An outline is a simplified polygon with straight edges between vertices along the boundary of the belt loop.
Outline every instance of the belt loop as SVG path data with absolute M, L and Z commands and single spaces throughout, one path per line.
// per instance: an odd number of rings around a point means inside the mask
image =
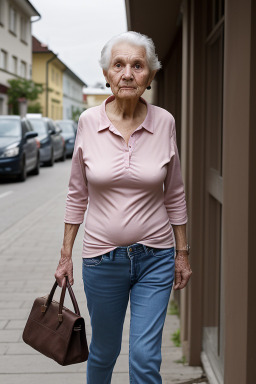
M 147 246 L 143 244 L 142 245 L 146 254 L 147 256 L 149 251 L 149 250 Z
M 114 250 L 111 250 L 110 253 L 110 261 L 113 261 L 114 259 Z

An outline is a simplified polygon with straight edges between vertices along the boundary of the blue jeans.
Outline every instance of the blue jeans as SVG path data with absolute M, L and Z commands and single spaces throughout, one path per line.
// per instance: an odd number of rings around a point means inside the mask
M 175 264 L 173 247 L 163 249 L 149 247 L 138 243 L 125 247 L 119 247 L 112 251 L 96 257 L 83 259 L 83 279 L 88 308 L 91 320 L 92 334 L 87 365 L 87 384 L 110 384 L 114 366 L 121 349 L 123 325 L 129 297 L 131 310 L 129 346 L 129 367 L 130 383 L 137 384 L 158 384 L 162 383 L 160 372 L 161 356 L 162 333 L 174 277 Z

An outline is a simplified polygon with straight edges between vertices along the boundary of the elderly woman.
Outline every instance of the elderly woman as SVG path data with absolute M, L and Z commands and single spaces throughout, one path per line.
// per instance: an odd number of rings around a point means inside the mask
M 186 237 L 187 211 L 176 140 L 175 121 L 172 115 L 164 109 L 149 104 L 141 96 L 150 85 L 157 71 L 161 66 L 156 55 L 153 41 L 146 36 L 132 31 L 113 37 L 103 48 L 100 61 L 107 84 L 113 94 L 100 105 L 83 112 L 79 120 L 66 205 L 65 230 L 60 262 L 55 274 L 58 284 L 61 285 L 65 274 L 73 285 L 72 248 L 79 226 L 84 221 L 84 214 L 87 208 L 82 260 L 84 286 L 92 328 L 92 335 L 89 358 L 87 364 L 87 384 L 110 384 L 113 369 L 121 348 L 123 324 L 129 299 L 131 315 L 130 319 L 129 364 L 130 383 L 143 384 L 158 384 L 162 382 L 160 373 L 162 332 L 173 282 L 175 290 L 185 288 L 192 273 L 188 259 L 188 249 Z

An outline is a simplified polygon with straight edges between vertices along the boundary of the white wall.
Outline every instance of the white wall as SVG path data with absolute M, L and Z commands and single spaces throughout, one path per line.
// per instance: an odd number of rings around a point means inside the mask
M 71 76 L 68 72 L 64 72 L 63 75 L 63 119 L 72 119 L 72 110 L 77 108 L 81 110 L 85 109 L 84 108 L 83 101 L 83 84 L 80 83 Z
M 1 0 L 0 3 L 0 79 L 0 85 L 8 87 L 8 83 L 7 80 L 19 77 L 30 79 L 31 77 L 32 54 L 31 29 L 30 16 L 20 9 L 17 3 L 13 4 L 7 0 Z M 0 114 L 4 114 L 7 113 L 7 99 L 6 95 L 0 92 Z M 26 29 L 22 31 L 21 19 L 23 21 L 23 25 Z M 16 69 L 15 66 L 13 57 L 16 57 Z M 20 0 L 21 4 L 24 0 Z

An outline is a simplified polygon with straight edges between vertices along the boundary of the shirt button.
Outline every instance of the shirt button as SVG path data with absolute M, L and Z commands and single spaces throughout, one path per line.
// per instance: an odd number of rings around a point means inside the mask
M 129 252 L 133 251 L 132 250 L 132 248 L 129 248 Z

